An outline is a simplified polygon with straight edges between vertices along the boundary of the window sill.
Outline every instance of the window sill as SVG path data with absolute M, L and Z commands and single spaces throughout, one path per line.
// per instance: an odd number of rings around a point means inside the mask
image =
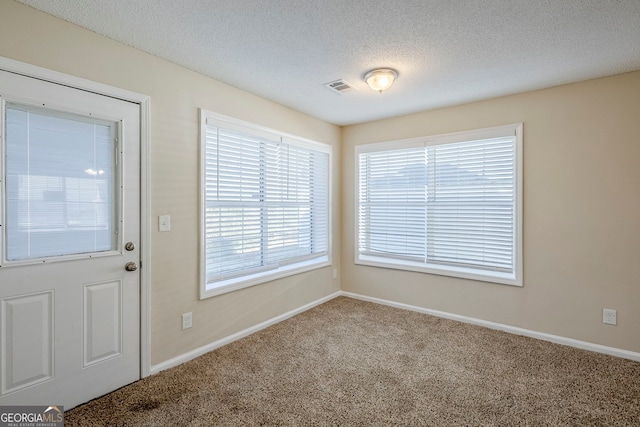
M 301 273 L 326 267 L 332 265 L 328 255 L 322 257 L 282 266 L 276 269 L 228 279 L 210 283 L 204 283 L 201 287 L 200 298 L 201 300 L 245 288 L 261 284 Z
M 361 265 L 401 270 L 431 274 L 460 278 L 521 287 L 523 286 L 521 277 L 516 274 L 512 274 L 495 271 L 485 271 L 462 267 L 444 266 L 432 264 L 423 264 L 415 262 L 365 255 L 361 255 L 356 258 L 355 264 Z

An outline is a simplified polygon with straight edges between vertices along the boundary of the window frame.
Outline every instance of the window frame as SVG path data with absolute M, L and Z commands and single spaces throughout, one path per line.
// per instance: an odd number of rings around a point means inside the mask
M 123 138 L 123 125 L 120 119 L 106 115 L 95 115 L 53 106 L 43 106 L 29 99 L 15 98 L 1 98 L 0 103 L 0 216 L 1 223 L 7 225 L 8 207 L 6 198 L 8 193 L 7 184 L 7 174 L 8 170 L 7 159 L 7 121 L 6 116 L 8 108 L 51 117 L 72 120 L 97 125 L 109 126 L 111 130 L 111 137 L 115 138 L 112 149 L 113 153 L 112 200 L 110 226 L 113 232 L 111 249 L 68 254 L 25 257 L 10 259 L 8 247 L 7 228 L 0 235 L 0 264 L 3 268 L 16 267 L 46 263 L 63 262 L 89 258 L 111 257 L 121 255 L 123 251 L 122 234 L 119 225 L 124 214 L 124 204 L 123 195 L 120 189 L 123 177 L 121 142 Z M 31 232 L 40 233 L 39 229 Z
M 523 286 L 523 143 L 523 123 L 516 123 L 507 125 L 428 136 L 399 140 L 356 145 L 355 149 L 354 212 L 354 261 L 356 265 L 361 265 L 417 272 L 516 286 Z M 359 248 L 360 230 L 359 214 L 360 210 L 360 155 L 364 153 L 405 149 L 409 148 L 424 147 L 479 140 L 510 136 L 515 137 L 514 182 L 514 224 L 513 228 L 514 248 L 513 261 L 514 273 L 508 273 L 464 267 L 412 261 L 390 256 L 362 255 Z
M 279 279 L 332 265 L 332 228 L 331 224 L 332 200 L 332 145 L 315 141 L 224 115 L 200 109 L 199 196 L 199 240 L 200 300 Z M 327 209 L 326 213 L 327 223 L 326 237 L 327 247 L 326 254 L 308 259 L 302 259 L 296 262 L 282 264 L 278 268 L 239 274 L 219 281 L 217 285 L 212 286 L 207 281 L 206 260 L 206 204 L 206 137 L 208 121 L 218 127 L 225 127 L 230 130 L 236 130 L 240 129 L 253 131 L 256 135 L 267 134 L 273 136 L 277 136 L 285 143 L 313 149 L 327 154 Z

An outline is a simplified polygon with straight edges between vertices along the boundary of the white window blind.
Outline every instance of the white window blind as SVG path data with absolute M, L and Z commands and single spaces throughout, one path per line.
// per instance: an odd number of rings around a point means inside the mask
M 287 266 L 327 259 L 329 242 L 328 238 L 329 156 L 328 149 L 263 131 L 208 119 L 205 127 L 204 156 L 204 240 L 206 289 L 213 289 L 231 279 L 248 277 L 279 270 Z
M 8 104 L 6 110 L 6 144 L 5 148 L 6 182 L 5 206 L 6 212 L 6 260 L 15 261 L 107 251 L 115 249 L 116 238 L 115 189 L 116 166 L 114 160 L 117 125 L 114 123 L 17 104 Z
M 411 141 L 396 148 L 393 144 L 376 144 L 372 147 L 360 146 L 358 157 L 358 193 L 357 256 L 360 263 L 404 268 L 515 284 L 519 283 L 519 202 L 518 137 L 512 127 L 503 131 L 506 135 L 479 139 L 457 140 L 448 136 L 441 143 L 437 136 L 425 141 Z M 473 134 L 464 133 L 466 138 L 472 138 Z
M 359 249 L 362 254 L 375 255 L 420 261 L 426 259 L 426 214 L 425 203 L 426 177 L 425 160 L 426 154 L 423 147 L 360 154 Z

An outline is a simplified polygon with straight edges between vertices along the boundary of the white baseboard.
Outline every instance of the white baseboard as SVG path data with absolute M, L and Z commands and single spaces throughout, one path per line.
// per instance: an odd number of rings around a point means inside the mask
M 293 310 L 206 345 L 190 351 L 150 367 L 150 374 L 154 374 L 166 369 L 174 367 L 228 344 L 292 317 L 335 298 L 339 296 L 343 296 L 421 313 L 485 327 L 492 329 L 534 338 L 546 341 L 632 360 L 640 362 L 640 353 L 601 345 L 550 334 L 535 331 L 470 317 L 425 308 L 344 291 L 339 291 Z
M 226 337 L 190 351 L 155 365 L 151 366 L 150 371 L 152 375 L 164 370 L 174 367 L 228 344 L 245 337 L 301 313 L 335 298 L 341 295 L 339 291 L 300 307 L 253 326 Z
M 470 317 L 429 309 L 363 295 L 349 292 L 340 291 L 339 294 L 343 296 L 393 307 L 417 312 L 448 319 L 481 326 L 510 333 L 534 338 L 554 343 L 628 359 L 636 361 L 640 361 L 640 353 L 630 351 L 601 345 L 559 336 L 516 327 L 503 324 Z

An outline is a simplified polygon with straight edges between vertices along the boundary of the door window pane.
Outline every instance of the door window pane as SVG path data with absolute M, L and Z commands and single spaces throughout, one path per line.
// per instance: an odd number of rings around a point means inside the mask
M 116 124 L 82 117 L 13 104 L 8 104 L 6 111 L 6 192 L 5 196 L 6 218 L 6 251 L 8 260 L 19 260 L 107 251 L 115 249 L 115 169 L 115 146 Z

